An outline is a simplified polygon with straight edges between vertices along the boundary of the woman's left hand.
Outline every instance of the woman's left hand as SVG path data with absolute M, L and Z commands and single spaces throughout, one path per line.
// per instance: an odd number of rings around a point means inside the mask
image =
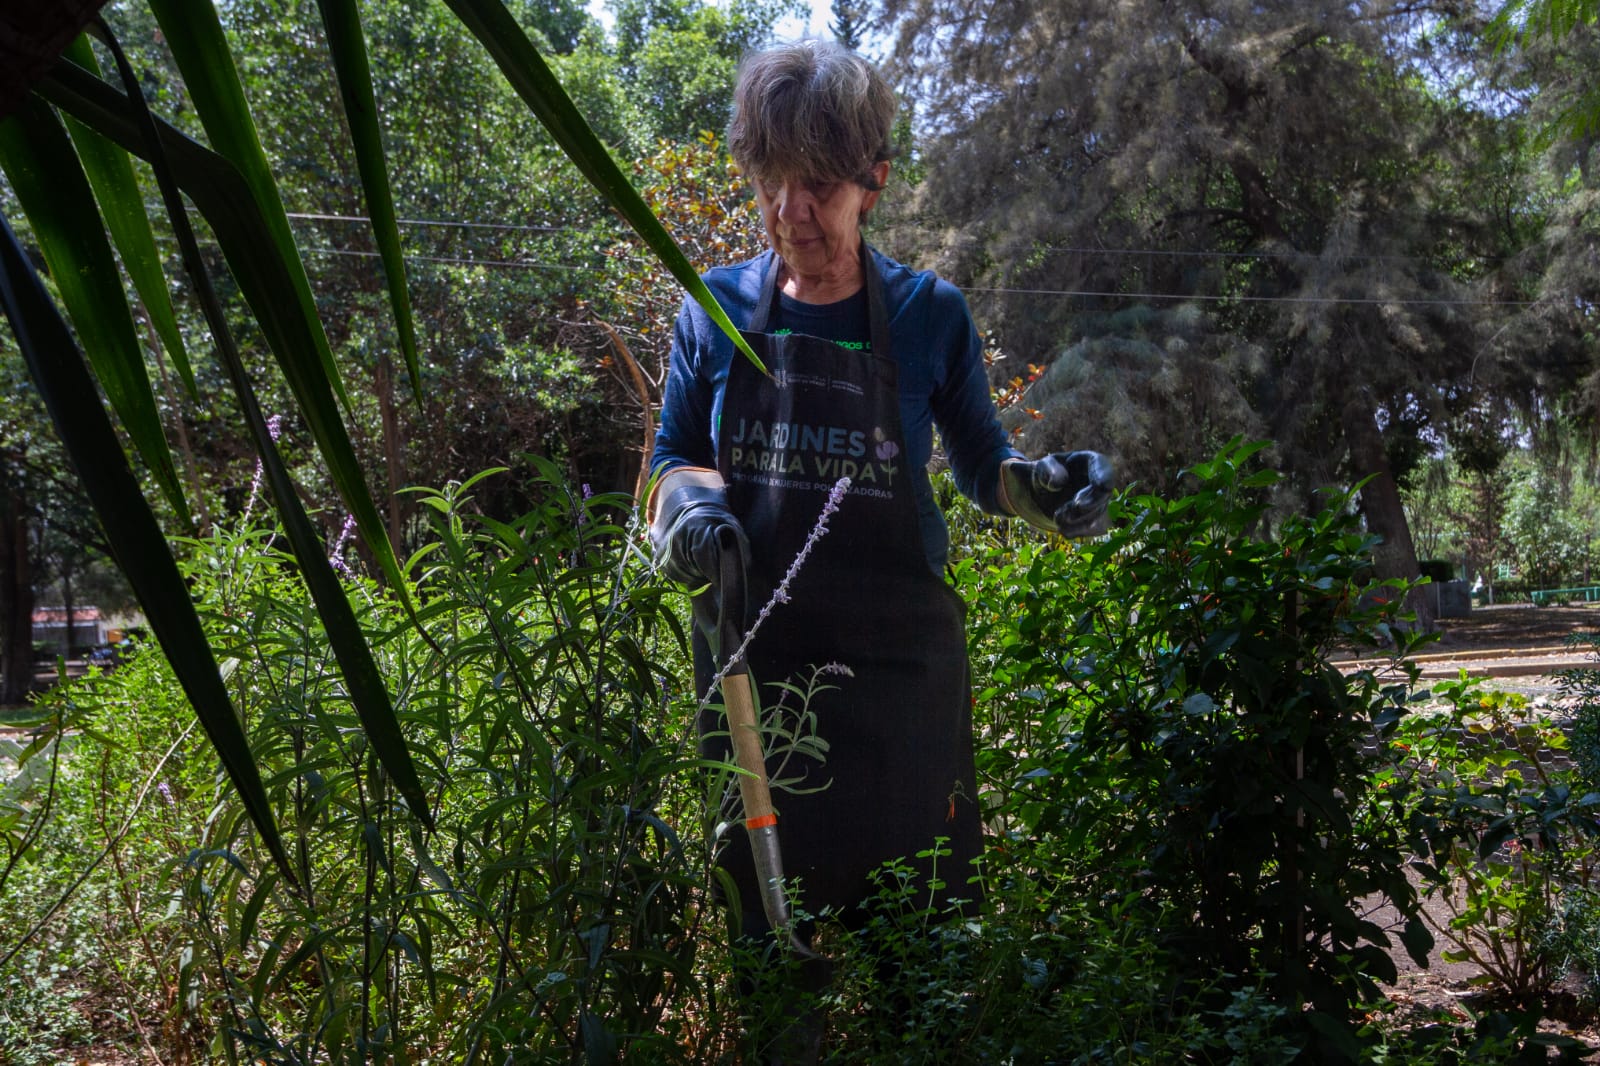
M 1014 513 L 1039 528 L 1071 537 L 1092 536 L 1104 531 L 1106 508 L 1113 489 L 1113 470 L 1110 460 L 1095 451 L 1056 452 L 1035 461 L 1010 461 L 1002 466 L 1003 489 Z

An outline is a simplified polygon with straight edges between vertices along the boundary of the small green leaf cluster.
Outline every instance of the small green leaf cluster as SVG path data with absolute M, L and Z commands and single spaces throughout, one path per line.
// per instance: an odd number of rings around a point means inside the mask
M 1596 836 L 1600 836 L 1600 794 L 1584 787 L 1567 756 L 1568 739 L 1560 721 L 1521 694 L 1492 691 L 1465 674 L 1437 685 L 1389 741 L 1396 760 L 1380 780 L 1424 840 L 1413 865 L 1442 916 L 1428 911 L 1429 921 L 1448 944 L 1445 960 L 1473 962 L 1483 972 L 1480 980 L 1504 1005 L 1537 1017 L 1562 973 L 1555 945 L 1563 925 L 1581 929 L 1583 898 L 1591 883 Z

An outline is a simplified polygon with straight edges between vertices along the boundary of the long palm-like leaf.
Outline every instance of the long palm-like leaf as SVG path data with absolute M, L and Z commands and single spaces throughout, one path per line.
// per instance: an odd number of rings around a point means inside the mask
M 187 506 L 162 426 L 132 316 L 89 184 L 64 127 L 45 103 L 28 99 L 15 115 L 0 123 L 0 164 L 10 181 L 105 393 L 142 458 L 184 522 L 189 523 Z
M 38 86 L 41 94 L 87 128 L 154 164 L 202 300 L 260 451 L 282 514 L 373 748 L 418 816 L 427 821 L 428 809 L 388 698 L 358 625 L 265 430 L 265 424 L 198 256 L 177 191 L 180 187 L 207 219 L 280 364 L 334 479 L 378 560 L 402 597 L 405 585 L 339 416 L 344 394 L 277 191 L 253 123 L 214 7 L 150 0 L 214 149 L 206 148 L 150 115 L 125 60 L 109 39 L 128 90 L 121 93 L 84 67 L 65 61 Z M 504 5 L 494 0 L 446 0 L 488 50 L 521 96 L 580 168 L 753 362 L 760 364 L 667 233 L 585 122 Z M 363 177 L 386 251 L 397 317 L 406 323 L 396 230 L 383 167 L 359 30 L 348 0 L 326 0 L 324 12 L 355 139 L 364 143 Z
M 321 327 L 302 312 L 290 268 L 278 250 L 248 185 L 228 161 L 162 121 L 154 119 L 163 150 L 178 185 L 205 217 L 289 384 L 332 479 L 384 573 L 403 600 L 410 602 L 396 556 L 368 489 L 316 350 Z M 99 134 L 148 161 L 151 152 L 140 135 L 130 98 L 70 61 L 63 61 L 36 87 L 40 94 Z
M 431 811 L 385 686 L 354 613 L 275 446 L 203 260 L 156 125 L 141 96 L 134 95 L 134 110 L 187 270 L 261 458 L 278 512 L 340 668 L 346 687 L 373 752 L 411 808 L 425 824 L 432 825 Z M 107 34 L 107 40 L 126 85 L 136 94 L 137 80 L 119 46 Z
M 347 410 L 351 406 L 315 307 L 315 299 L 290 228 L 286 212 L 248 106 L 216 8 L 211 3 L 196 3 L 191 0 L 148 0 L 214 150 L 234 165 L 253 195 L 265 235 L 274 246 L 329 386 Z
M 318 393 L 318 364 L 308 353 L 304 323 L 271 241 L 266 239 L 252 197 L 232 164 L 151 117 L 141 99 L 125 96 L 82 69 L 63 62 L 56 73 L 74 82 L 77 91 L 62 91 L 65 107 L 98 133 L 111 135 L 123 148 L 144 154 L 157 169 L 179 233 L 186 231 L 182 205 L 167 169 L 186 176 L 183 186 L 208 219 L 242 287 L 262 311 L 257 318 L 277 351 L 281 345 L 292 358 L 279 358 L 292 382 L 304 384 L 309 403 L 338 434 L 330 464 L 346 464 L 364 493 L 364 484 L 325 380 Z M 351 610 L 274 451 L 240 367 L 230 365 L 285 521 L 345 677 L 350 694 L 377 756 L 420 817 L 427 821 L 428 807 L 388 697 Z M 229 336 L 214 301 L 203 300 L 222 348 L 230 350 Z M 204 272 L 190 241 L 185 248 L 203 285 Z
M 107 528 L 107 539 L 175 673 L 269 853 L 290 883 L 298 883 L 274 820 L 261 778 L 170 548 L 131 471 L 81 354 L 4 218 L 0 216 L 0 298 L 28 367 L 81 481 L 98 514 L 115 517 L 115 528 Z
M 399 341 L 410 375 L 415 397 L 421 402 L 421 374 L 399 231 L 388 176 L 368 58 L 355 0 L 318 0 L 374 235 L 384 269 Z
M 765 367 L 737 331 L 685 255 L 642 198 L 585 120 L 509 10 L 498 0 L 445 0 L 448 6 L 487 49 L 510 83 L 588 180 L 601 192 L 691 295 L 754 365 L 765 373 Z
M 123 265 L 156 332 L 170 356 L 191 398 L 198 393 L 191 365 L 166 284 L 162 261 L 128 154 L 69 118 L 67 128 Z M 79 36 L 63 55 L 96 74 L 99 70 L 88 36 Z

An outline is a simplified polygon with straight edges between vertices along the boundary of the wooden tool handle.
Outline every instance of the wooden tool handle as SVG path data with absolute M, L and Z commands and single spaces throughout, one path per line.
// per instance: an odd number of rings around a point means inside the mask
M 739 783 L 748 828 L 774 824 L 775 820 L 748 672 L 741 672 L 723 677 L 722 683 L 729 728 L 737 765 L 747 773 L 740 776 Z

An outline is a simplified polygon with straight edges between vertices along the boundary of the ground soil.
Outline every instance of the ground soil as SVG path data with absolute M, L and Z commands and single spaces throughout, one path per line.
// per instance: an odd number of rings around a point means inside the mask
M 1440 620 L 1441 638 L 1426 652 L 1477 651 L 1499 649 L 1559 648 L 1571 637 L 1600 632 L 1600 604 L 1537 607 L 1523 604 L 1475 608 L 1468 617 Z

